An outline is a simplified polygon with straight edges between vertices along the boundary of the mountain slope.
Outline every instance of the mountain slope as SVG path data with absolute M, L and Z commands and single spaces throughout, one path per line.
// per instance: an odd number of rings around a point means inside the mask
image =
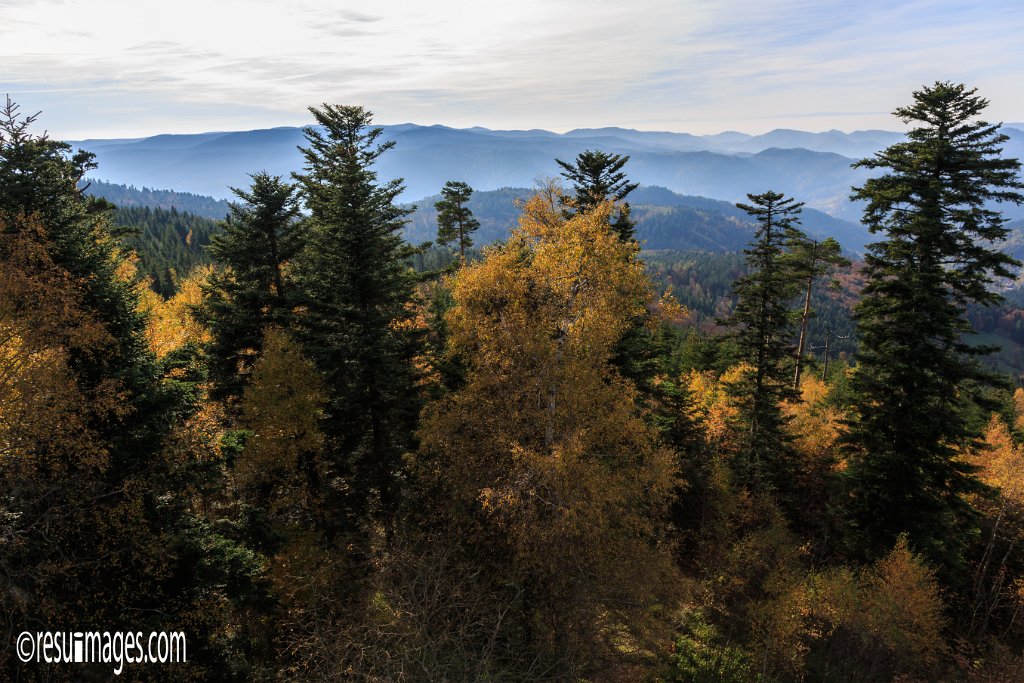
M 715 252 L 739 251 L 746 247 L 752 237 L 754 225 L 747 214 L 730 203 L 703 197 L 681 195 L 663 187 L 640 187 L 629 197 L 633 214 L 637 222 L 637 237 L 647 250 L 695 250 Z M 504 188 L 499 190 L 475 192 L 468 205 L 481 223 L 481 227 L 474 237 L 474 244 L 481 245 L 506 238 L 510 229 L 516 225 L 519 211 L 514 202 L 531 196 L 532 191 L 525 188 Z M 805 209 L 802 217 L 805 230 L 814 237 L 836 237 L 850 253 L 859 254 L 871 237 L 862 226 L 838 219 L 813 209 Z M 436 212 L 432 205 L 441 197 L 436 194 L 414 203 L 415 211 L 406 230 L 406 238 L 413 243 L 432 241 L 436 238 Z

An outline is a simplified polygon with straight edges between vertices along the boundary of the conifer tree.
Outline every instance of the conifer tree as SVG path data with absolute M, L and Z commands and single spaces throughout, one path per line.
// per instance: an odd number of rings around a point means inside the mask
M 240 396 L 243 386 L 244 372 L 254 363 L 261 345 L 265 328 L 269 325 L 287 326 L 294 297 L 286 266 L 302 246 L 300 211 L 295 186 L 285 182 L 281 178 L 262 172 L 251 176 L 253 181 L 249 190 L 231 189 L 241 201 L 229 205 L 229 214 L 223 225 L 223 232 L 212 237 L 209 251 L 222 270 L 212 277 L 208 286 L 204 315 L 213 336 L 209 351 L 211 370 L 219 396 L 234 398 Z
M 328 509 L 331 513 L 329 534 L 338 537 L 362 527 L 368 519 L 384 517 L 394 509 L 401 456 L 409 445 L 419 407 L 411 358 L 416 353 L 418 336 L 410 322 L 414 277 L 406 262 L 412 250 L 404 243 L 400 232 L 410 211 L 394 203 L 402 188 L 400 179 L 379 183 L 372 165 L 394 142 L 378 143 L 382 128 L 371 128 L 372 114 L 359 106 L 326 105 L 311 110 L 319 126 L 304 129 L 309 146 L 301 149 L 305 159 L 304 171 L 296 175 L 309 213 L 307 240 L 295 263 L 295 278 L 302 295 L 303 311 L 298 331 L 307 356 L 320 369 L 328 399 L 324 429 L 333 469 Z
M 556 159 L 556 163 L 564 169 L 561 175 L 573 183 L 576 193 L 571 205 L 578 211 L 583 212 L 592 210 L 606 200 L 611 200 L 618 205 L 610 222 L 613 229 L 622 241 L 633 240 L 635 225 L 630 216 L 630 206 L 624 199 L 640 185 L 630 182 L 622 169 L 630 157 L 608 153 L 598 150 L 586 150 L 578 155 L 575 161 L 571 163 Z
M 10 100 L 0 115 L 0 381 L 0 394 L 23 397 L 12 404 L 0 399 L 0 514 L 4 527 L 0 557 L 1 631 L 156 631 L 188 628 L 189 675 L 204 677 L 204 664 L 227 672 L 224 645 L 229 639 L 223 620 L 231 600 L 241 600 L 258 571 L 254 558 L 211 530 L 192 506 L 191 494 L 203 481 L 193 452 L 172 459 L 167 450 L 174 427 L 195 411 L 193 378 L 183 371 L 171 382 L 162 376 L 174 368 L 157 362 L 147 343 L 132 267 L 109 222 L 109 204 L 84 196 L 78 189 L 84 173 L 95 167 L 92 155 L 30 132 L 34 117 L 21 118 Z M 0 678 L 15 679 L 25 674 L 8 650 L 0 654 Z M 81 669 L 75 675 L 108 677 L 111 670 Z M 37 670 L 42 678 L 63 677 L 67 671 Z
M 740 358 L 751 366 L 749 381 L 744 388 L 746 408 L 744 417 L 747 436 L 747 471 L 740 475 L 749 482 L 759 481 L 779 456 L 784 440 L 780 401 L 795 397 L 789 377 L 788 361 L 792 357 L 794 317 L 789 307 L 799 287 L 792 251 L 796 244 L 807 237 L 798 227 L 802 204 L 772 190 L 759 195 L 748 194 L 751 204 L 736 204 L 759 222 L 751 246 L 745 252 L 751 273 L 735 281 L 733 291 L 737 298 L 736 308 L 726 323 L 735 329 L 734 337 Z
M 893 113 L 912 127 L 906 139 L 855 165 L 883 172 L 854 190 L 852 199 L 865 202 L 864 221 L 873 233 L 884 233 L 884 240 L 870 245 L 864 268 L 867 283 L 855 312 L 860 340 L 854 384 L 857 414 L 849 436 L 846 510 L 850 551 L 866 559 L 880 558 L 901 533 L 952 581 L 963 569 L 964 545 L 975 526 L 975 515 L 965 495 L 980 488 L 970 466 L 959 454 L 977 438 L 966 419 L 965 404 L 978 399 L 972 389 L 994 379 L 976 361 L 991 348 L 968 345 L 963 336 L 973 331 L 965 315 L 966 304 L 992 305 L 1002 299 L 992 285 L 1010 274 L 1015 261 L 994 247 L 1009 232 L 992 202 L 1022 202 L 1019 161 L 999 156 L 1007 137 L 979 117 L 989 102 L 961 84 L 938 82 L 913 93 L 913 103 Z
M 442 191 L 442 199 L 434 204 L 435 208 L 438 212 L 438 244 L 443 246 L 455 241 L 459 244 L 460 260 L 465 263 L 465 250 L 472 246 L 471 234 L 479 228 L 480 224 L 466 204 L 472 196 L 473 192 L 472 188 L 466 183 L 457 181 L 447 181 Z

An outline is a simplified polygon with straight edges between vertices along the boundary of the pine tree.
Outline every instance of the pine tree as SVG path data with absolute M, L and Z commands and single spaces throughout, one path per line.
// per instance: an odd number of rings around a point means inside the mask
M 442 199 L 434 204 L 435 208 L 438 212 L 438 232 L 437 241 L 439 245 L 446 245 L 452 242 L 458 242 L 461 262 L 465 263 L 465 250 L 472 246 L 471 234 L 479 228 L 480 224 L 466 204 L 472 196 L 473 192 L 472 188 L 466 183 L 457 181 L 447 181 L 442 191 Z
M 802 204 L 777 192 L 769 191 L 759 195 L 748 194 L 751 204 L 736 204 L 758 221 L 751 247 L 745 251 L 751 272 L 735 282 L 733 290 L 738 302 L 726 324 L 735 329 L 734 338 L 740 359 L 750 365 L 749 385 L 744 388 L 746 409 L 744 416 L 747 439 L 745 472 L 740 477 L 750 483 L 760 482 L 769 470 L 776 467 L 785 440 L 780 402 L 795 397 L 789 377 L 788 361 L 792 357 L 794 320 L 790 305 L 798 291 L 799 283 L 792 254 L 795 244 L 807 238 L 798 227 Z
M 1001 146 L 1007 139 L 995 126 L 977 118 L 989 103 L 964 85 L 940 81 L 913 94 L 914 103 L 893 112 L 906 123 L 915 125 L 905 139 L 855 166 L 885 172 L 854 189 L 852 199 L 866 202 L 863 219 L 873 233 L 884 232 L 885 240 L 870 245 L 864 268 L 867 283 L 855 312 L 860 341 L 854 384 L 858 419 L 850 426 L 846 510 L 850 551 L 866 559 L 880 558 L 901 533 L 907 532 L 910 542 L 953 581 L 963 569 L 965 543 L 975 527 L 975 515 L 965 496 L 980 486 L 960 452 L 977 439 L 968 424 L 964 405 L 979 400 L 973 388 L 993 381 L 976 360 L 992 349 L 968 345 L 963 336 L 973 331 L 963 311 L 968 303 L 990 305 L 1002 299 L 991 285 L 1009 275 L 1016 262 L 992 246 L 1008 235 L 1002 216 L 992 208 L 992 202 L 1022 202 L 1018 160 L 1000 158 Z
M 302 226 L 295 186 L 262 172 L 251 176 L 253 181 L 249 190 L 231 188 L 241 202 L 229 204 L 229 217 L 223 222 L 223 232 L 213 236 L 209 250 L 221 270 L 212 277 L 206 289 L 207 298 L 203 314 L 214 338 L 209 350 L 211 372 L 219 397 L 239 398 L 243 389 L 244 375 L 259 355 L 265 328 L 269 325 L 287 326 L 294 301 L 292 286 L 285 268 L 302 247 Z
M 592 210 L 608 199 L 618 204 L 614 218 L 610 221 L 613 229 L 622 241 L 633 240 L 635 225 L 630 216 L 630 206 L 624 199 L 640 185 L 629 181 L 622 169 L 630 157 L 596 150 L 586 150 L 578 155 L 575 161 L 571 163 L 556 159 L 556 163 L 565 170 L 560 174 L 573 183 L 576 193 L 571 206 L 577 211 L 583 212 Z
M 336 537 L 363 527 L 368 519 L 386 517 L 395 507 L 402 453 L 408 448 L 419 408 L 412 361 L 419 339 L 410 321 L 414 276 L 407 264 L 411 249 L 403 242 L 401 231 L 411 210 L 394 203 L 402 188 L 400 179 L 379 183 L 372 165 L 394 142 L 377 143 L 383 129 L 369 127 L 373 116 L 360 107 L 325 104 L 321 109 L 310 108 L 319 126 L 304 130 L 309 146 L 301 149 L 305 159 L 304 172 L 296 175 L 310 216 L 306 246 L 295 260 L 295 277 L 304 303 L 298 330 L 306 355 L 321 370 L 328 399 L 324 429 L 334 468 L 327 508 L 333 516 L 328 534 Z

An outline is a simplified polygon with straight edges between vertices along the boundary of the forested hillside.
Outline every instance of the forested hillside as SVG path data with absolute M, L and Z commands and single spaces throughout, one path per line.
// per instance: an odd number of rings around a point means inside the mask
M 745 247 L 754 231 L 750 217 L 730 203 L 701 197 L 681 195 L 661 187 L 638 187 L 630 196 L 633 218 L 636 222 L 637 237 L 645 249 L 703 250 L 716 252 L 739 251 Z M 518 214 L 517 201 L 522 202 L 536 191 L 526 188 L 506 188 L 499 190 L 474 192 L 467 205 L 481 223 L 476 242 L 481 245 L 505 239 L 515 224 Z M 806 209 L 805 222 L 809 233 L 819 237 L 835 237 L 851 253 L 861 253 L 870 236 L 862 226 L 835 218 L 813 209 Z M 411 205 L 415 209 L 405 233 L 409 242 L 418 243 L 432 240 L 436 232 L 437 213 L 433 206 L 439 196 L 431 196 Z
M 221 229 L 217 221 L 176 210 L 133 206 L 119 206 L 112 212 L 112 225 L 130 230 L 126 243 L 139 257 L 139 271 L 142 276 L 150 278 L 152 289 L 165 296 L 172 295 L 180 283 L 195 267 L 210 263 L 210 257 L 207 250 L 211 237 Z
M 655 683 L 821 681 L 1015 681 L 1024 668 L 1024 390 L 1013 386 L 1013 348 L 994 354 L 993 340 L 1024 341 L 1020 291 L 1009 287 L 1021 264 L 999 249 L 1013 234 L 997 205 L 1024 203 L 1020 162 L 1004 155 L 1001 129 L 980 119 L 988 103 L 965 85 L 936 81 L 897 111 L 910 133 L 853 169 L 864 228 L 828 221 L 786 192 L 755 186 L 734 206 L 637 186 L 630 155 L 596 148 L 551 160 L 559 175 L 530 190 L 479 191 L 453 180 L 415 207 L 402 203 L 403 184 L 379 172 L 394 142 L 359 105 L 322 105 L 299 140 L 299 172 L 284 177 L 250 168 L 221 222 L 162 207 L 121 206 L 77 190 L 97 166 L 92 155 L 48 138 L 10 103 L 0 123 L 0 631 L 185 633 L 188 661 L 146 664 L 118 654 L 102 663 L 24 662 L 21 649 L 0 648 L 0 678 L 7 680 L 248 680 Z M 842 239 L 872 232 L 862 254 Z M 191 143 L 168 136 L 165 151 Z
M 224 219 L 228 210 L 227 201 L 192 193 L 153 189 L 146 187 L 139 189 L 134 186 L 120 185 L 89 178 L 81 184 L 87 194 L 107 200 L 121 208 L 147 208 L 169 210 L 173 209 L 179 212 L 216 220 Z

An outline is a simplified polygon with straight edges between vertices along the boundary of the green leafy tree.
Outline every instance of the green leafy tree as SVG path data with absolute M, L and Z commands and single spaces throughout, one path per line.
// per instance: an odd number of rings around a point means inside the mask
M 995 379 L 980 368 L 977 359 L 993 349 L 969 345 L 963 337 L 973 331 L 965 315 L 966 304 L 992 305 L 1002 299 L 992 286 L 1018 263 L 994 247 L 1009 232 L 991 202 L 1022 202 L 1018 160 L 1000 157 L 1001 146 L 1007 139 L 995 126 L 978 118 L 989 102 L 964 85 L 939 81 L 914 93 L 912 104 L 893 113 L 913 127 L 905 139 L 855 166 L 884 172 L 853 191 L 852 199 L 866 202 L 863 219 L 873 233 L 884 233 L 885 239 L 869 246 L 864 272 L 867 282 L 855 313 L 861 342 L 853 385 L 859 417 L 851 426 L 846 508 L 850 549 L 867 560 L 881 557 L 905 531 L 912 545 L 943 570 L 946 579 L 955 579 L 963 569 L 965 544 L 976 525 L 975 514 L 964 495 L 980 489 L 971 466 L 959 457 L 962 449 L 976 440 L 964 409 L 969 402 L 983 400 L 972 390 Z
M 581 212 L 590 211 L 606 200 L 611 200 L 618 205 L 610 225 L 623 242 L 634 238 L 635 224 L 630 216 L 630 206 L 624 199 L 640 185 L 630 182 L 622 169 L 630 157 L 608 153 L 598 150 L 587 150 L 580 153 L 572 163 L 556 159 L 556 163 L 564 169 L 561 175 L 572 182 L 576 193 L 571 202 L 573 208 Z
M 370 127 L 372 114 L 360 107 L 327 104 L 311 110 L 319 126 L 305 129 L 308 147 L 300 148 L 306 161 L 303 172 L 296 175 L 310 216 L 306 245 L 295 260 L 295 277 L 304 302 L 298 332 L 307 356 L 321 370 L 328 399 L 324 429 L 333 470 L 326 477 L 334 482 L 326 493 L 327 535 L 339 541 L 363 528 L 369 519 L 385 519 L 395 506 L 402 454 L 409 448 L 419 407 L 412 357 L 418 352 L 419 334 L 412 323 L 411 306 L 415 277 L 406 263 L 412 251 L 400 234 L 410 210 L 394 203 L 402 188 L 400 179 L 379 183 L 372 164 L 394 144 L 377 142 L 383 129 Z
M 447 181 L 442 191 L 442 199 L 434 204 L 435 208 L 438 212 L 438 227 L 437 242 L 441 245 L 446 245 L 452 242 L 458 242 L 461 262 L 465 263 L 465 250 L 473 245 L 470 235 L 479 228 L 480 224 L 466 204 L 473 194 L 473 190 L 467 183 L 456 181 Z
M 747 462 L 741 478 L 752 483 L 758 482 L 777 463 L 785 441 L 780 401 L 795 397 L 789 377 L 789 361 L 793 354 L 794 317 L 790 305 L 800 289 L 792 251 L 807 236 L 797 227 L 802 204 L 772 190 L 759 195 L 748 194 L 751 204 L 736 204 L 757 220 L 758 225 L 750 248 L 745 251 L 750 272 L 736 281 L 733 288 L 738 303 L 726 324 L 735 329 L 733 337 L 740 359 L 750 365 L 749 381 L 743 383 Z
M 809 320 L 815 315 L 811 305 L 813 291 L 816 281 L 828 275 L 837 267 L 848 267 L 851 261 L 842 256 L 842 248 L 838 241 L 833 238 L 828 238 L 822 241 L 807 239 L 795 242 L 793 250 L 795 275 L 803 281 L 805 291 L 803 307 L 800 319 L 800 330 L 796 353 L 796 365 L 793 384 L 795 392 L 799 390 L 802 371 L 804 367 L 804 353 L 807 341 Z
M 292 285 L 286 267 L 302 246 L 302 225 L 296 187 L 262 171 L 252 176 L 252 186 L 247 190 L 231 189 L 241 202 L 230 204 L 228 217 L 223 223 L 223 232 L 213 236 L 209 250 L 221 270 L 212 276 L 206 290 L 204 317 L 213 338 L 209 351 L 211 371 L 220 397 L 238 398 L 243 390 L 245 376 L 258 356 L 267 325 L 287 326 L 294 300 Z

